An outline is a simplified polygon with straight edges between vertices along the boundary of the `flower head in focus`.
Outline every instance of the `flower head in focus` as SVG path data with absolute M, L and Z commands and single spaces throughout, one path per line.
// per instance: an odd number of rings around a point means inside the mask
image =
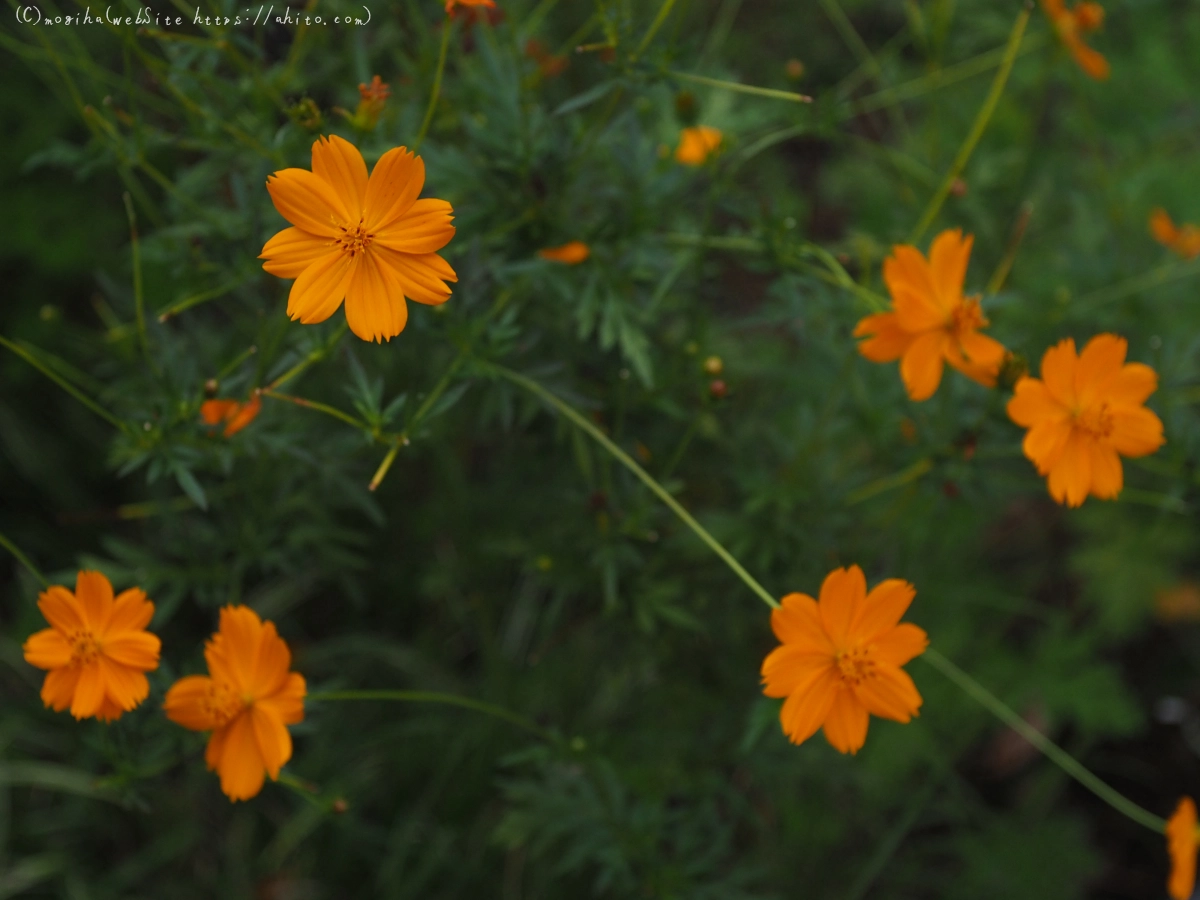
M 39 596 L 38 607 L 51 627 L 31 635 L 22 647 L 26 662 L 47 672 L 40 695 L 45 705 L 59 712 L 68 708 L 76 719 L 94 717 L 108 722 L 139 705 L 148 696 L 149 684 L 144 673 L 158 668 L 160 639 L 146 630 L 155 609 L 142 590 L 134 587 L 115 597 L 110 581 L 98 571 L 79 571 L 74 594 L 63 586 L 51 586 Z
M 231 437 L 251 423 L 260 412 L 262 404 L 261 398 L 256 391 L 247 401 L 243 402 L 227 399 L 208 399 L 201 405 L 200 414 L 204 423 L 209 426 L 217 426 L 225 422 L 223 434 L 226 438 Z
M 1042 476 L 1048 476 L 1049 492 L 1056 501 L 1073 507 L 1080 506 L 1089 494 L 1102 499 L 1114 499 L 1123 487 L 1121 456 L 1136 457 L 1153 454 L 1164 442 L 1162 421 L 1142 404 L 1157 387 L 1157 375 L 1151 367 L 1138 363 L 1125 363 L 1127 340 L 1110 333 L 1094 336 L 1077 356 L 1073 339 L 1067 338 L 1045 352 L 1041 364 L 1041 379 L 1026 376 L 1019 379 L 1006 411 L 1016 424 L 1029 429 L 1023 441 L 1023 450 Z
M 1157 207 L 1152 213 L 1149 220 L 1150 231 L 1157 241 L 1187 260 L 1200 256 L 1200 226 L 1192 224 L 1176 225 L 1166 211 Z
M 933 240 L 928 260 L 914 245 L 897 245 L 884 263 L 884 276 L 892 301 L 892 311 L 867 316 L 858 322 L 853 335 L 867 338 L 858 345 L 859 352 L 869 360 L 882 363 L 900 359 L 900 373 L 910 399 L 918 401 L 932 397 L 940 383 L 945 362 L 982 385 L 992 387 L 1007 353 L 1003 345 L 979 331 L 988 325 L 977 296 L 963 297 L 963 285 L 974 237 L 955 229 L 944 231 Z
M 723 140 L 723 135 L 721 131 L 713 127 L 701 125 L 685 128 L 681 132 L 680 141 L 674 153 L 676 161 L 684 165 L 693 166 L 699 166 L 705 163 L 710 156 L 720 148 Z
M 572 241 L 560 246 L 543 248 L 538 251 L 538 256 L 544 259 L 569 265 L 576 265 L 588 259 L 590 255 L 590 247 L 582 241 Z
M 277 781 L 281 767 L 292 757 L 292 741 L 286 726 L 303 720 L 306 685 L 303 676 L 289 671 L 291 658 L 287 644 L 279 636 L 272 621 L 263 622 L 254 611 L 244 606 L 229 606 L 221 609 L 219 630 L 204 647 L 209 676 L 186 676 L 175 683 L 166 694 L 164 708 L 169 719 L 191 730 L 211 732 L 205 757 L 208 769 L 218 771 L 222 791 L 233 801 L 249 799 L 260 792 L 266 775 Z
M 1060 39 L 1082 70 L 1093 79 L 1106 80 L 1110 74 L 1110 65 L 1102 54 L 1088 46 L 1081 36 L 1099 29 L 1104 22 L 1104 9 L 1099 3 L 1081 0 L 1068 10 L 1065 0 L 1041 0 L 1042 7 L 1055 29 Z
M 1190 900 L 1195 889 L 1197 852 L 1200 836 L 1197 832 L 1197 808 L 1192 798 L 1185 796 L 1179 800 L 1176 809 L 1168 821 L 1165 828 L 1171 865 L 1167 891 L 1172 900 Z
M 822 727 L 829 742 L 842 753 L 856 753 L 865 742 L 870 714 L 906 723 L 917 714 L 923 700 L 902 666 L 927 649 L 927 634 L 917 626 L 899 621 L 915 595 L 914 586 L 900 579 L 884 580 L 868 593 L 863 572 L 857 565 L 832 571 L 824 580 L 817 600 L 800 593 L 788 594 L 771 614 L 771 626 L 781 644 L 765 658 L 761 672 L 766 696 L 786 699 L 781 710 L 782 729 L 793 743 L 800 744 Z
M 425 172 L 422 160 L 402 147 L 385 152 L 369 176 L 363 157 L 355 146 L 335 135 L 317 140 L 312 149 L 312 171 L 289 167 L 268 177 L 267 187 L 276 208 L 293 226 L 278 233 L 263 247 L 264 270 L 279 277 L 295 279 L 289 295 L 287 311 L 290 318 L 309 325 L 327 320 L 344 302 L 348 327 L 362 340 L 383 342 L 401 333 L 408 319 L 405 298 L 433 306 L 444 302 L 452 293 L 445 282 L 458 280 L 455 272 L 437 253 L 455 234 L 450 203 L 436 199 L 417 199 L 424 184 Z

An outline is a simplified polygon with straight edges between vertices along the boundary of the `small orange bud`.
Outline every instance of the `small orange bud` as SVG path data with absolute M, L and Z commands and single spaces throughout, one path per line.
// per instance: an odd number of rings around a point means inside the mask
M 714 379 L 709 386 L 709 394 L 715 399 L 719 400 L 724 398 L 728 392 L 728 388 L 725 382 L 720 379 Z
M 788 79 L 792 81 L 798 81 L 805 75 L 805 66 L 800 60 L 792 58 L 788 60 L 785 65 L 785 73 Z

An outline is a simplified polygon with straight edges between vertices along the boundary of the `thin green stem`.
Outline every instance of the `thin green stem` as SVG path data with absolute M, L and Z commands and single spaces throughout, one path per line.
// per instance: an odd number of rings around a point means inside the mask
M 933 222 L 961 173 L 965 168 L 976 146 L 981 138 L 997 106 L 1016 59 L 1031 12 L 1031 7 L 1027 6 L 1019 13 L 1008 40 L 999 70 L 966 138 L 941 184 L 909 238 L 908 243 L 915 244 Z
M 453 29 L 453 19 L 447 15 L 443 26 L 443 30 L 434 82 L 425 115 L 412 149 L 413 154 L 418 151 L 428 131 L 439 98 L 448 50 L 450 34 Z
M 919 479 L 929 472 L 933 467 L 933 461 L 928 458 L 920 460 L 898 473 L 877 479 L 847 495 L 846 500 L 846 505 L 854 505 L 886 491 L 903 486 Z
M 0 345 L 8 349 L 22 358 L 92 411 L 121 431 L 129 431 L 128 425 L 117 418 L 111 413 L 63 378 L 22 347 L 0 336 Z
M 185 297 L 171 304 L 158 313 L 158 321 L 162 323 L 179 314 L 198 305 L 223 296 L 236 288 L 243 283 L 244 279 L 236 279 L 215 288 Z
M 669 508 L 715 553 L 722 559 L 747 586 L 771 608 L 779 607 L 777 600 L 756 580 L 741 565 L 675 498 L 595 425 L 571 406 L 534 380 L 501 366 L 490 364 L 486 367 L 502 377 L 533 393 L 567 418 L 601 445 L 604 449 L 638 478 Z
M 993 295 L 999 292 L 1006 280 L 1019 250 L 1033 212 L 1033 202 L 1026 200 L 1021 206 L 1013 226 L 1004 255 L 990 279 L 985 289 L 987 295 Z
M 921 657 L 986 709 L 1015 731 L 1072 778 L 1116 810 L 1132 820 L 1155 832 L 1162 833 L 1166 824 L 1165 820 L 1140 807 L 1103 782 L 1065 751 L 1047 738 L 1012 709 L 935 649 L 929 648 Z
M 631 61 L 637 60 L 647 48 L 660 28 L 665 22 L 671 12 L 676 0 L 664 0 L 655 18 L 632 56 Z
M 154 365 L 149 352 L 145 313 L 144 290 L 142 272 L 139 237 L 132 200 L 129 192 L 124 192 L 123 198 L 130 229 L 132 255 L 133 281 L 136 319 L 139 344 L 143 355 L 147 363 L 153 371 Z
M 22 551 L 9 539 L 2 533 L 0 533 L 0 546 L 8 550 L 34 577 L 43 587 L 49 587 L 49 582 L 35 566 L 26 554 Z
M 344 321 L 330 337 L 326 344 L 313 350 L 302 360 L 266 386 L 265 390 L 273 390 L 296 377 L 308 368 L 328 355 L 348 330 L 348 324 Z
M 1192 260 L 1174 261 L 1114 285 L 1084 294 L 1076 299 L 1076 303 L 1085 303 L 1094 306 L 1103 305 L 1160 285 L 1200 274 L 1200 260 Z
M 439 692 L 402 690 L 341 690 L 317 692 L 308 695 L 306 700 L 310 702 L 367 701 L 392 701 L 443 704 L 467 709 L 509 722 L 552 743 L 560 742 L 560 737 L 525 717 L 497 705 L 457 695 Z
M 293 395 L 280 393 L 269 389 L 262 389 L 261 394 L 270 398 L 287 402 L 305 408 L 312 409 L 338 419 L 358 429 L 370 432 L 371 426 L 359 419 L 332 406 L 305 398 Z
M 812 103 L 812 97 L 798 93 L 761 87 L 671 70 L 669 73 L 672 77 L 720 89 L 801 103 Z

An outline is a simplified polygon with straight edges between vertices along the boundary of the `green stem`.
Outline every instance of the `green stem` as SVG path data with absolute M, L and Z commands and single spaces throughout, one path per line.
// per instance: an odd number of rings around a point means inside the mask
M 10 540 L 2 533 L 0 533 L 0 546 L 8 550 L 35 578 L 43 587 L 49 587 L 49 582 L 33 564 L 26 554 L 22 551 Z
M 371 426 L 355 417 L 329 405 L 298 396 L 280 393 L 269 389 L 262 389 L 261 394 L 270 398 L 288 402 L 301 407 L 315 410 L 338 419 L 361 430 L 371 432 Z
M 198 305 L 223 296 L 243 284 L 245 279 L 237 279 L 212 289 L 183 298 L 170 305 L 158 313 L 158 321 L 162 323 L 179 314 Z
M 1019 715 L 952 662 L 934 649 L 929 647 L 921 657 L 990 712 L 1020 735 L 1072 778 L 1123 815 L 1151 830 L 1160 833 L 1164 831 L 1166 822 L 1129 800 L 1105 783 L 1026 721 Z
M 139 237 L 132 200 L 129 192 L 124 192 L 123 198 L 130 229 L 132 253 L 133 282 L 138 339 L 142 353 L 147 363 L 153 371 L 154 366 L 150 357 L 145 317 L 144 296 Z
M 812 97 L 798 93 L 761 87 L 671 70 L 669 73 L 672 77 L 720 89 L 801 103 L 812 103 Z
M 647 48 L 658 31 L 665 22 L 671 12 L 676 0 L 664 0 L 655 18 L 632 56 L 631 61 L 636 60 Z
M 425 115 L 412 149 L 414 154 L 418 151 L 428 131 L 439 98 L 448 49 L 450 34 L 453 29 L 453 19 L 447 15 L 443 26 L 443 30 L 434 82 Z
M 1076 302 L 1097 306 L 1118 300 L 1130 295 L 1177 280 L 1187 278 L 1200 274 L 1200 260 L 1184 260 L 1169 263 L 1114 285 L 1084 294 L 1077 298 Z
M 328 355 L 348 330 L 348 324 L 344 321 L 331 335 L 326 344 L 313 350 L 302 360 L 270 383 L 264 390 L 273 390 L 296 377 L 308 368 Z
M 502 377 L 533 393 L 564 416 L 599 443 L 604 449 L 638 478 L 667 506 L 715 553 L 729 566 L 745 584 L 771 608 L 777 608 L 779 604 L 771 594 L 741 566 L 739 562 L 656 480 L 643 469 L 595 425 L 571 406 L 534 380 L 501 366 L 490 364 L 486 367 Z
M 558 735 L 539 726 L 529 719 L 502 707 L 482 701 L 447 693 L 424 691 L 396 690 L 345 690 L 317 692 L 308 695 L 306 700 L 311 702 L 332 701 L 393 701 L 443 704 L 467 709 L 509 722 L 552 743 L 561 741 Z
M 122 431 L 129 431 L 128 426 L 85 394 L 72 385 L 26 350 L 18 345 L 0 336 L 0 346 L 5 347 L 22 358 L 53 381 L 96 414 L 107 421 L 115 427 Z
M 1031 12 L 1031 7 L 1027 6 L 1021 10 L 1010 34 L 1000 66 L 987 96 L 977 115 L 972 127 L 944 179 L 909 238 L 908 243 L 915 244 L 933 222 L 957 179 L 965 167 L 991 119 L 1015 62 Z

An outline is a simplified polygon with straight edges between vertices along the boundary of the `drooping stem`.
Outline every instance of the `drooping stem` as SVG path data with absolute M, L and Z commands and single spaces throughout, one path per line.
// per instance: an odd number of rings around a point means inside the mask
M 261 394 L 270 398 L 291 403 L 304 408 L 312 409 L 338 419 L 354 427 L 364 431 L 370 432 L 371 426 L 359 419 L 332 406 L 302 397 L 277 392 L 267 388 L 261 390 Z
M 756 86 L 672 70 L 669 75 L 679 79 L 733 92 L 743 93 L 801 103 L 812 103 L 812 97 L 794 92 Z
M 307 702 L 374 701 L 393 701 L 443 704 L 467 709 L 509 722 L 550 742 L 558 743 L 561 739 L 558 735 L 538 725 L 529 719 L 500 706 L 463 696 L 439 692 L 403 690 L 337 690 L 311 693 L 306 698 Z
M 908 243 L 915 244 L 933 222 L 982 136 L 996 108 L 1016 59 L 1031 12 L 1031 6 L 1027 5 L 1019 14 L 1010 34 L 999 70 L 969 132 L 944 179 L 909 238 Z
M 531 392 L 562 414 L 601 445 L 604 449 L 638 478 L 669 508 L 761 599 L 772 608 L 778 607 L 778 601 L 755 579 L 744 568 L 721 543 L 716 540 L 668 491 L 590 421 L 573 407 L 532 379 L 501 366 L 489 365 L 489 369 L 498 375 Z
M 0 545 L 9 551 L 34 577 L 43 587 L 49 587 L 49 582 L 35 566 L 26 554 L 1 532 L 0 535 Z
M 448 50 L 450 34 L 453 29 L 453 20 L 448 14 L 443 25 L 443 30 L 435 76 L 428 105 L 419 131 L 412 148 L 414 154 L 418 151 L 429 129 L 439 97 Z
M 124 192 L 123 198 L 129 224 L 131 240 L 134 296 L 137 333 L 141 351 L 147 363 L 153 370 L 153 362 L 150 357 L 145 316 L 145 307 L 139 237 L 133 204 L 129 192 Z
M 129 431 L 129 426 L 67 381 L 24 348 L 0 336 L 0 345 L 8 349 L 22 358 L 31 365 L 96 414 L 107 421 L 115 427 L 122 431 Z
M 1018 714 L 951 661 L 931 647 L 921 657 L 977 702 L 1020 735 L 1068 775 L 1116 810 L 1132 820 L 1155 832 L 1163 832 L 1166 822 L 1128 799 L 1102 781 L 1069 754 L 1047 738 Z
M 669 16 L 676 0 L 664 0 L 654 20 L 643 37 L 632 58 L 636 60 L 648 47 L 656 34 Z

